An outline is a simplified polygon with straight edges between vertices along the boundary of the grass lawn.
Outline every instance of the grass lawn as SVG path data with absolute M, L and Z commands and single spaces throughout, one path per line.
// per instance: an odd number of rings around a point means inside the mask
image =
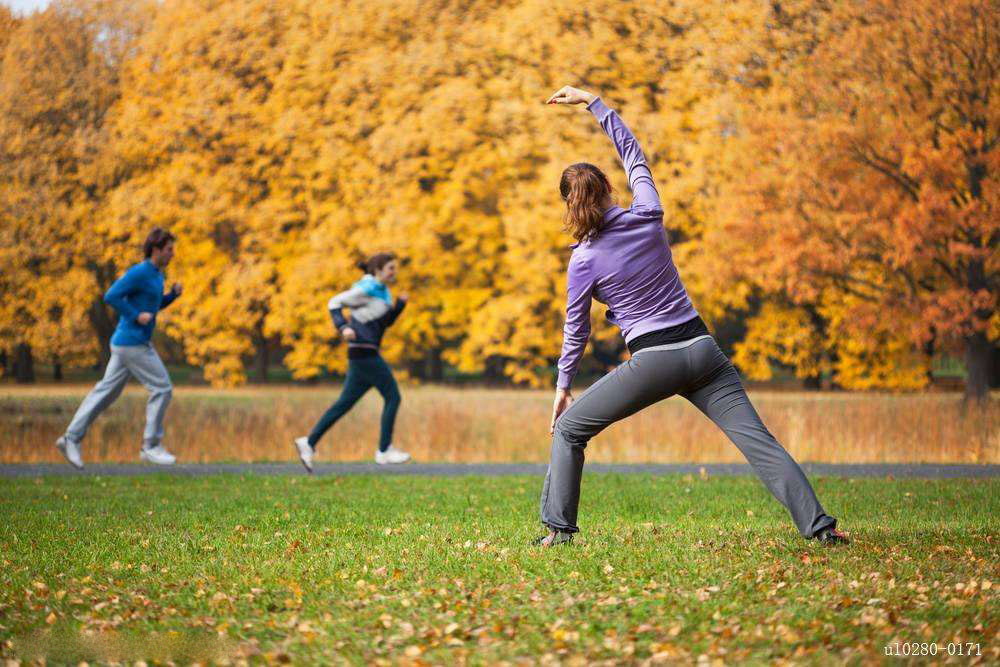
M 646 476 L 585 476 L 579 539 L 570 546 L 542 551 L 526 545 L 540 531 L 536 521 L 540 478 L 300 477 L 75 477 L 1 481 L 0 494 L 0 657 L 24 660 L 45 656 L 49 662 L 232 660 L 236 662 L 497 662 L 695 660 L 768 663 L 784 657 L 809 662 L 882 662 L 889 643 L 919 642 L 962 664 L 1000 660 L 1000 480 L 815 480 L 817 493 L 855 540 L 850 547 L 826 548 L 799 538 L 784 511 L 755 479 Z

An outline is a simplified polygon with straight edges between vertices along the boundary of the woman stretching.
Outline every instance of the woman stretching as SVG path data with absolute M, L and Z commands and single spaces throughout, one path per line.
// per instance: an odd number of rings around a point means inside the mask
M 366 274 L 348 290 L 331 298 L 328 307 L 335 326 L 348 343 L 348 370 L 341 396 L 321 417 L 309 435 L 296 438 L 295 444 L 301 460 L 307 471 L 312 472 L 315 444 L 373 385 L 384 398 L 380 438 L 374 461 L 379 464 L 403 463 L 410 459 L 410 455 L 391 444 L 395 419 L 401 400 L 397 384 L 390 368 L 378 352 L 384 331 L 397 319 L 409 299 L 405 293 L 393 303 L 387 286 L 395 282 L 398 264 L 392 253 L 379 253 L 357 266 Z M 350 310 L 350 321 L 343 316 L 343 309 L 346 305 Z
M 825 513 L 802 470 L 765 427 L 747 397 L 735 368 L 717 345 L 689 299 L 674 264 L 663 225 L 663 211 L 651 174 L 637 141 L 620 117 L 593 94 L 566 86 L 549 98 L 548 104 L 585 104 L 614 143 L 627 174 L 634 201 L 628 210 L 613 205 L 611 185 L 604 173 L 590 163 L 571 164 L 561 175 L 560 192 L 567 205 L 567 227 L 577 241 L 568 265 L 567 315 L 550 431 L 553 435 L 550 464 L 541 495 L 541 519 L 549 532 L 535 541 L 544 547 L 570 542 L 575 532 L 585 449 L 589 440 L 613 423 L 674 394 L 681 394 L 715 422 L 741 451 L 773 495 L 788 509 L 801 535 L 828 543 L 847 543 L 847 537 L 836 529 L 836 520 Z M 593 298 L 609 307 L 606 317 L 621 329 L 632 357 L 589 388 L 574 402 L 569 389 L 590 334 L 590 309 Z

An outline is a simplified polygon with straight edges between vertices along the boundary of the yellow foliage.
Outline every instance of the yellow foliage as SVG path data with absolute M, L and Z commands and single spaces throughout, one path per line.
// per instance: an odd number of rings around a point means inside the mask
M 865 330 L 847 288 L 899 294 L 914 260 L 924 267 L 933 259 L 920 255 L 932 219 L 949 202 L 931 196 L 904 208 L 888 188 L 874 191 L 856 165 L 814 152 L 853 130 L 843 119 L 814 124 L 808 86 L 822 80 L 812 59 L 852 25 L 849 14 L 809 0 L 776 3 L 655 0 L 581 4 L 571 0 L 433 1 L 180 0 L 152 3 L 66 1 L 19 24 L 0 6 L 0 132 L 3 227 L 0 240 L 0 336 L 67 363 L 91 363 L 100 343 L 86 332 L 95 323 L 104 342 L 110 320 L 98 297 L 118 274 L 138 259 L 135 249 L 153 224 L 168 227 L 180 238 L 168 280 L 182 280 L 185 294 L 161 317 L 162 326 L 214 385 L 233 385 L 246 380 L 246 362 L 261 348 L 280 348 L 294 378 L 345 370 L 345 354 L 324 306 L 359 277 L 355 261 L 376 251 L 393 250 L 404 259 L 397 292 L 410 292 L 411 304 L 385 340 L 385 356 L 405 366 L 435 353 L 464 372 L 500 372 L 519 385 L 545 385 L 560 350 L 569 238 L 561 229 L 560 172 L 570 162 L 592 161 L 608 173 L 622 204 L 630 199 L 624 176 L 600 127 L 579 113 L 542 106 L 546 94 L 568 82 L 597 91 L 628 120 L 643 144 L 659 189 L 677 264 L 697 307 L 710 324 L 760 301 L 736 360 L 753 377 L 767 377 L 771 360 L 793 366 L 801 378 L 832 370 L 845 386 L 916 386 L 925 360 L 911 353 L 929 321 L 907 316 L 915 301 L 899 299 L 890 310 L 898 323 Z M 906 143 L 898 154 L 903 167 L 935 184 L 957 176 L 945 166 L 956 153 L 914 150 Z M 937 292 L 917 304 L 940 321 L 962 322 L 961 292 Z M 839 74 L 867 100 L 881 94 L 860 62 Z M 595 311 L 593 336 L 603 350 L 622 351 L 619 334 Z M 863 138 L 884 138 L 894 130 L 874 113 L 862 113 Z M 858 195 L 852 201 L 814 183 L 818 178 Z M 995 312 L 992 291 L 976 295 L 982 312 Z M 979 221 L 984 210 L 970 204 L 964 214 Z M 952 243 L 952 254 L 980 252 Z M 968 201 L 969 187 L 947 194 Z M 892 251 L 870 250 L 890 238 Z
M 794 368 L 796 376 L 800 378 L 816 377 L 829 370 L 822 358 L 823 341 L 810 316 L 801 308 L 783 307 L 767 303 L 747 323 L 747 333 L 743 341 L 736 344 L 733 361 L 749 378 L 757 380 L 769 380 L 773 377 L 772 363 L 776 362 Z
M 115 266 L 107 261 L 102 234 L 94 228 L 93 218 L 116 178 L 107 151 L 106 115 L 118 96 L 117 71 L 129 45 L 145 24 L 149 4 L 103 0 L 95 2 L 64 2 L 17 22 L 4 9 L 0 14 L 0 153 L 0 333 L 5 342 L 28 345 L 36 357 L 74 365 L 93 364 L 100 346 L 92 331 L 95 325 L 105 342 L 110 335 L 110 321 L 100 299 L 115 273 Z

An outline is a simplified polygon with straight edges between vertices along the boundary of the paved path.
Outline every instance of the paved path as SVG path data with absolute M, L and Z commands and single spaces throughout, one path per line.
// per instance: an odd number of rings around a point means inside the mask
M 67 464 L 0 464 L 0 478 L 81 475 L 124 476 L 162 473 L 180 476 L 201 476 L 222 474 L 293 475 L 306 474 L 300 463 L 256 463 L 252 464 L 182 464 L 170 467 L 134 464 L 94 464 L 79 472 Z M 1000 478 L 1000 465 L 936 464 L 803 464 L 803 468 L 808 475 L 861 478 L 868 477 L 919 478 Z M 546 464 L 408 464 L 393 466 L 380 466 L 373 463 L 318 464 L 314 474 L 322 476 L 376 474 L 387 475 L 462 476 L 545 475 Z M 644 474 L 648 475 L 699 474 L 703 467 L 709 476 L 740 476 L 753 474 L 748 464 L 594 464 L 586 465 L 586 473 Z

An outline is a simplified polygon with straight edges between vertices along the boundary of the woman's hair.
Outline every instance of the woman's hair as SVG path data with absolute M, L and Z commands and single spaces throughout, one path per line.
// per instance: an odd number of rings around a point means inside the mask
M 605 174 L 597 167 L 588 163 L 575 163 L 565 169 L 560 180 L 560 194 L 567 204 L 567 211 L 565 221 L 567 231 L 578 241 L 591 239 L 599 233 L 604 221 L 604 204 L 613 191 Z
M 154 248 L 161 249 L 165 247 L 168 243 L 176 240 L 173 234 L 163 228 L 155 227 L 148 235 L 143 244 L 143 252 L 145 258 L 151 258 Z
M 389 252 L 385 253 L 378 253 L 364 260 L 357 263 L 357 267 L 364 272 L 369 274 L 373 274 L 383 268 L 389 263 L 397 259 L 394 253 Z

